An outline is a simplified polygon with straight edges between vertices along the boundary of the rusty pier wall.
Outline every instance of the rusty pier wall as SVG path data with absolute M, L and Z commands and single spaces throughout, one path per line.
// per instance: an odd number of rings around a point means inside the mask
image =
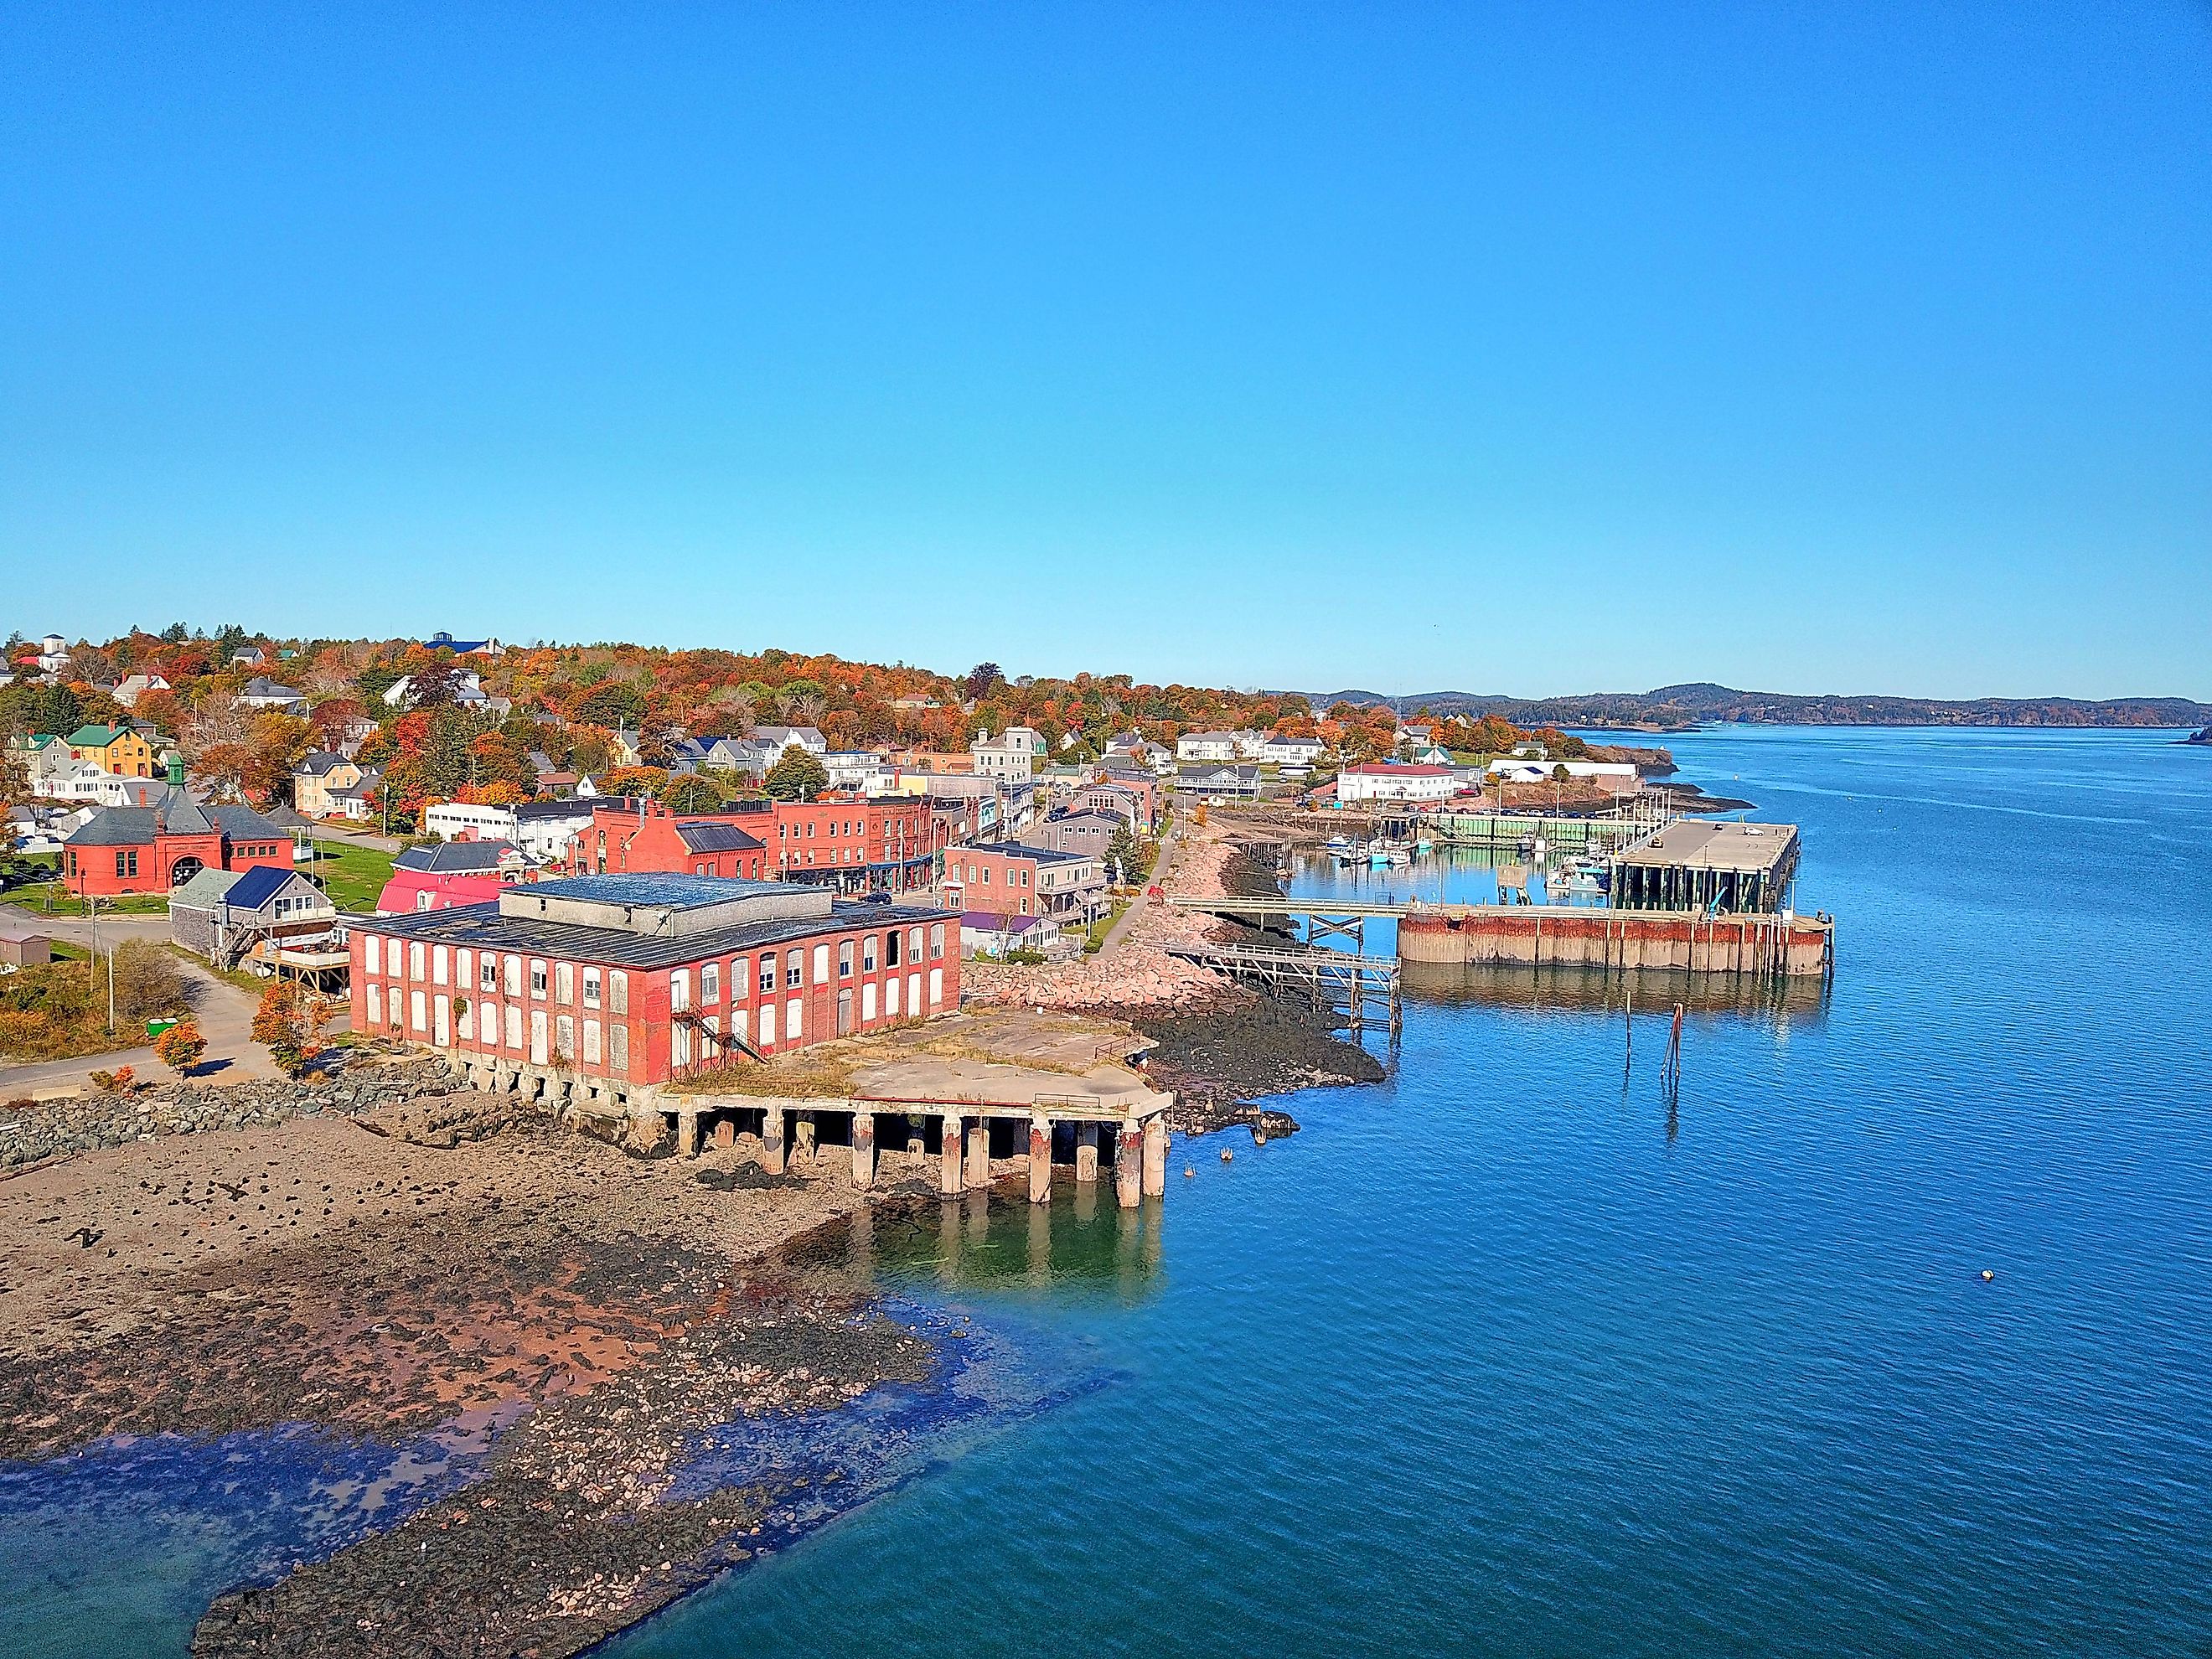
M 1764 978 L 1819 977 L 1832 965 L 1834 923 L 1831 918 L 1765 913 L 1725 914 L 1514 905 L 1433 907 L 1400 920 L 1398 952 L 1407 962 L 1451 964 L 1552 965 L 1626 971 L 1645 969 L 1741 975 Z

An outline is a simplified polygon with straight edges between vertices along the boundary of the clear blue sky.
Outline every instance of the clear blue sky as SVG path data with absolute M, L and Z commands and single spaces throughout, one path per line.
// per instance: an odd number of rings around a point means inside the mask
M 2212 11 L 2188 3 L 1062 6 L 830 5 L 8 8 L 0 20 L 0 543 L 9 626 L 94 634 L 180 617 L 313 634 L 453 632 L 829 650 L 957 670 L 988 656 L 1015 672 L 1113 669 L 1212 684 L 1559 692 L 1710 678 L 1767 689 L 1943 694 L 2212 694 Z

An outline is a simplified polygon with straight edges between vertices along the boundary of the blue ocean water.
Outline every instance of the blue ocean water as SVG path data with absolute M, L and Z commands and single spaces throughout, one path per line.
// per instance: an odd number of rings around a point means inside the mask
M 1672 1109 L 1658 1078 L 1664 1016 L 1644 1016 L 1626 1079 L 1621 1014 L 1497 994 L 1413 1006 L 1389 1082 L 1288 1098 L 1304 1132 L 1218 1162 L 1213 1143 L 1177 1148 L 1166 1203 L 1133 1219 L 1057 1205 L 1045 1231 L 1018 1204 L 950 1244 L 877 1252 L 885 1282 L 969 1308 L 995 1328 L 1091 1352 L 1110 1381 L 1001 1431 L 613 1644 L 620 1655 L 1364 1654 L 2201 1655 L 2212 1650 L 2212 757 L 2158 733 L 1753 729 L 1671 738 L 1685 777 L 1806 830 L 1799 904 L 1842 919 L 1835 985 L 1810 1007 L 1691 1014 Z

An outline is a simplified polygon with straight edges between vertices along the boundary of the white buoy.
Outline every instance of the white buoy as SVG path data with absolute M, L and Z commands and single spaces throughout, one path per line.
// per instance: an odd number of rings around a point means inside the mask
M 1986 1268 L 1981 1271 L 1980 1277 L 1984 1283 L 1993 1281 L 1994 1276 L 1993 1271 Z

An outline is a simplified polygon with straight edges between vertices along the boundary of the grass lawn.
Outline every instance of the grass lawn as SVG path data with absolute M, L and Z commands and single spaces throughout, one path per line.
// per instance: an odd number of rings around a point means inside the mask
M 58 881 L 8 889 L 5 902 L 34 915 L 51 915 L 82 917 L 86 915 L 85 901 L 68 891 Z M 167 915 L 167 895 L 139 894 L 100 898 L 98 904 L 98 915 Z
M 319 877 L 332 901 L 343 911 L 373 912 L 378 896 L 392 874 L 395 854 L 355 844 L 319 839 L 313 843 L 318 855 L 315 863 L 300 867 Z
M 1113 902 L 1107 912 L 1094 921 L 1087 931 L 1084 949 L 1085 955 L 1096 954 L 1101 950 L 1112 929 L 1129 907 L 1131 900 L 1124 898 Z

